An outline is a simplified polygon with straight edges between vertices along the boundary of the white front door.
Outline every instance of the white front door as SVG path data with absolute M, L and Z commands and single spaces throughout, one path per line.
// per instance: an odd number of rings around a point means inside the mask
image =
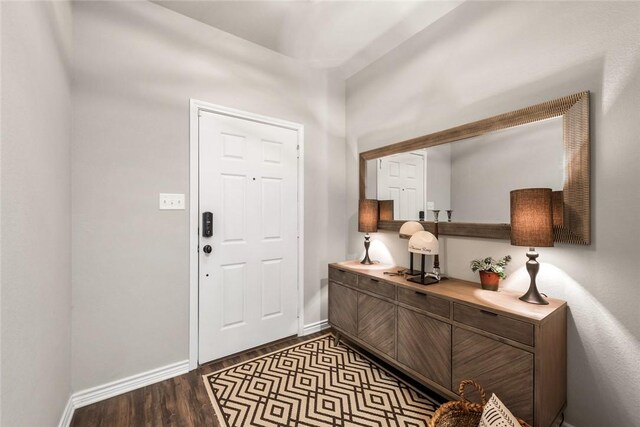
M 378 188 L 378 200 L 394 200 L 394 219 L 406 220 L 419 218 L 419 211 L 424 211 L 425 173 L 424 169 L 425 160 L 422 152 L 410 152 L 389 156 L 379 159 Z
M 295 130 L 241 118 L 202 111 L 199 120 L 199 208 L 200 212 L 199 263 L 199 364 L 298 333 L 297 332 L 298 302 L 297 199 L 297 152 L 298 134 Z M 202 215 L 205 211 L 213 214 L 213 237 L 203 237 Z

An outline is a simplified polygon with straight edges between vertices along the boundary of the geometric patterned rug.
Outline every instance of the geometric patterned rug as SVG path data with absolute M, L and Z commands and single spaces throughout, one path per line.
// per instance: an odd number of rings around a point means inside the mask
M 395 426 L 426 426 L 439 404 L 342 342 L 336 346 L 332 335 L 328 334 L 203 376 L 205 384 L 220 423 L 225 427 L 256 426 Z

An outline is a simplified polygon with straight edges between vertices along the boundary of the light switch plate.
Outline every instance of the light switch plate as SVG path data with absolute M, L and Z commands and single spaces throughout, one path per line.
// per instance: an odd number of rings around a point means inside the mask
M 428 201 L 427 204 L 427 210 L 434 210 L 435 208 L 435 203 L 431 201 Z
M 185 210 L 185 194 L 181 194 L 159 193 L 159 210 Z

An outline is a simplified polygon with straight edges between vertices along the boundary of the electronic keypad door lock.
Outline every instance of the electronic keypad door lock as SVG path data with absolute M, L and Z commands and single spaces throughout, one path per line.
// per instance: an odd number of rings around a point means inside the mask
M 205 237 L 212 237 L 213 235 L 213 214 L 210 212 L 204 212 L 202 215 L 202 236 Z

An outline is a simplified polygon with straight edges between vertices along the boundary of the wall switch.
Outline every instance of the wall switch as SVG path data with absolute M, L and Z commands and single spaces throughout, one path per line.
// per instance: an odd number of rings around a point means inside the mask
M 435 208 L 435 203 L 431 201 L 428 201 L 427 204 L 427 210 L 434 210 Z
M 179 194 L 159 193 L 159 210 L 185 210 L 185 194 Z

